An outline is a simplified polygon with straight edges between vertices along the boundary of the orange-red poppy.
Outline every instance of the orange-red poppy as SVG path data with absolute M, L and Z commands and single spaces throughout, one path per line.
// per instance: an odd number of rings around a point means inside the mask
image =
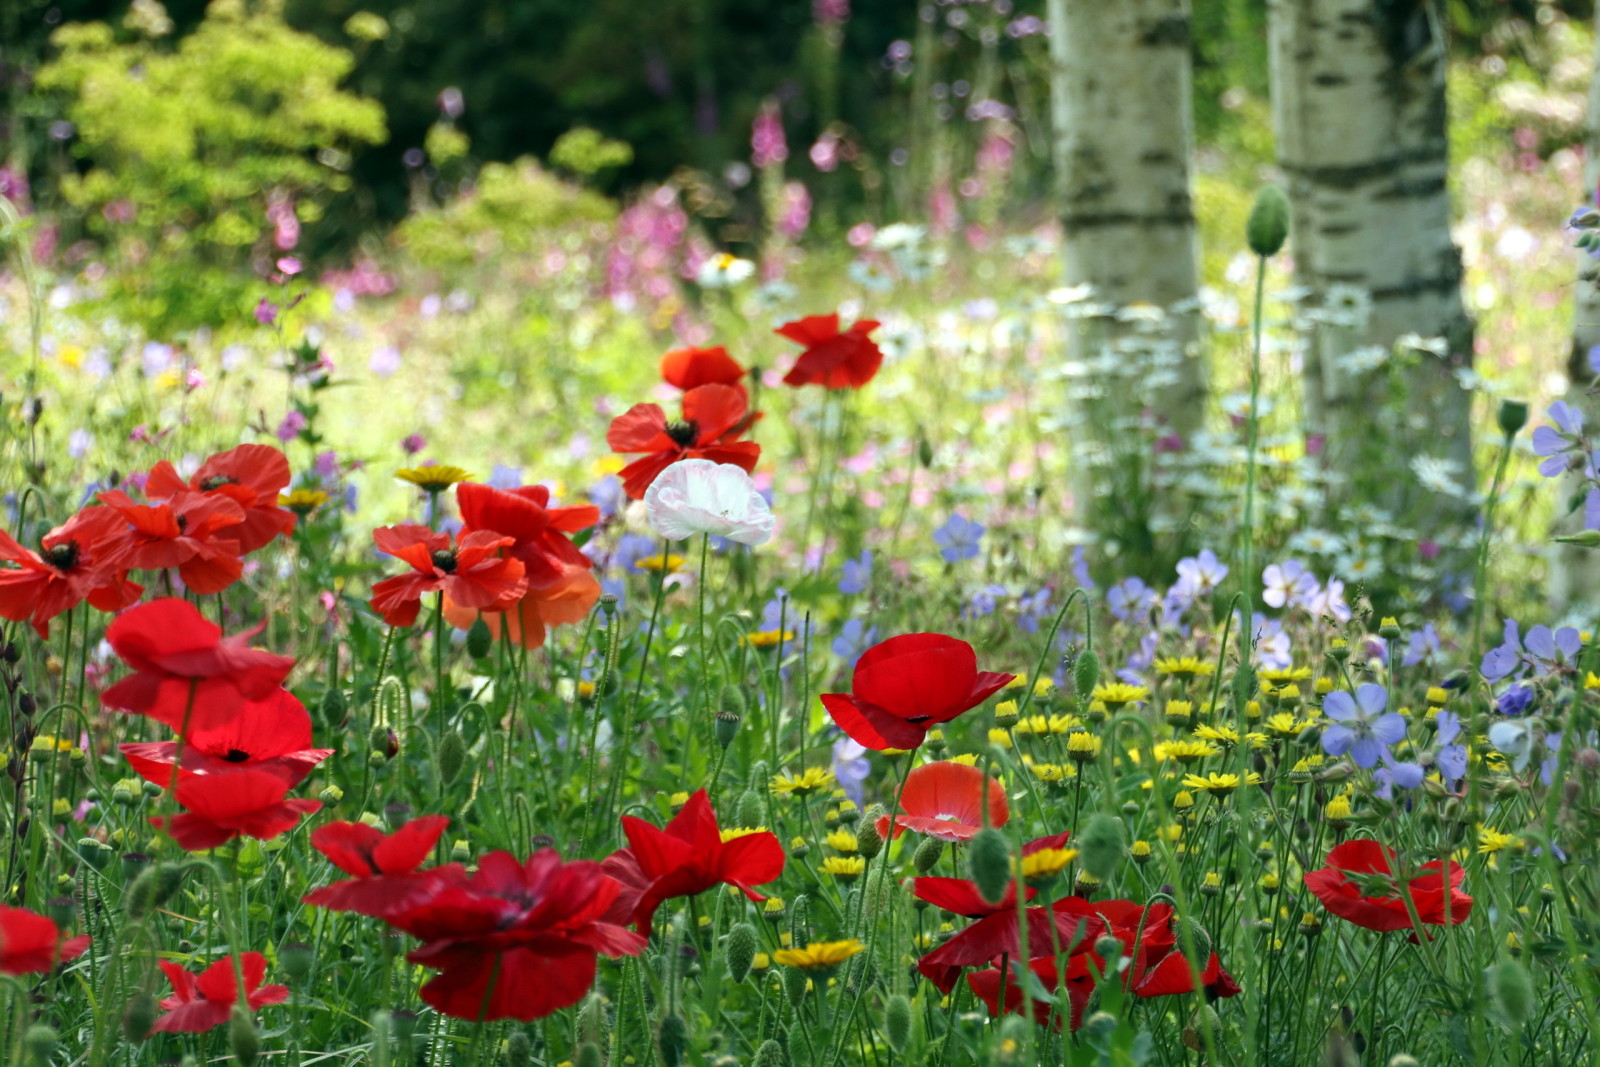
M 902 814 L 895 817 L 894 836 L 907 829 L 954 843 L 969 840 L 985 825 L 985 805 L 988 826 L 1003 827 L 1009 819 L 1009 806 L 1004 789 L 999 782 L 974 766 L 948 761 L 924 764 L 909 773 L 901 795 Z M 880 836 L 890 836 L 890 817 L 886 815 L 878 818 L 876 827 Z
M 747 399 L 740 391 L 727 385 L 709 384 L 690 389 L 683 397 L 682 419 L 669 422 L 659 404 L 637 404 L 613 420 L 607 434 L 608 447 L 621 454 L 644 454 L 620 471 L 626 494 L 633 499 L 642 499 L 650 484 L 668 467 L 682 459 L 706 459 L 721 464 L 734 464 L 749 474 L 760 458 L 760 445 L 738 440 L 754 420 L 747 410 Z
M 835 313 L 807 317 L 784 324 L 774 332 L 802 345 L 804 349 L 783 381 L 792 388 L 816 383 L 830 390 L 862 387 L 872 380 L 881 366 L 884 354 L 868 335 L 881 324 L 868 318 L 857 322 L 847 330 L 840 331 L 839 316 Z

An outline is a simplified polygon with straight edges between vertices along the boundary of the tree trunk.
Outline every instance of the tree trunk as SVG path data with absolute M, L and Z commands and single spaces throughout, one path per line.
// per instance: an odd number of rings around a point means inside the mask
M 1472 365 L 1472 325 L 1460 300 L 1461 260 L 1450 233 L 1445 82 L 1447 57 L 1440 27 L 1428 0 L 1271 0 L 1269 39 L 1276 143 L 1292 209 L 1291 250 L 1299 283 L 1313 291 L 1307 307 L 1315 321 L 1304 366 L 1307 431 L 1323 441 L 1327 467 L 1350 477 L 1387 483 L 1389 507 L 1403 507 L 1429 519 L 1466 509 L 1422 489 L 1404 462 L 1422 456 L 1448 460 L 1459 485 L 1474 488 L 1470 429 L 1471 395 L 1459 386 L 1453 371 Z M 1449 349 L 1442 355 L 1406 346 L 1393 373 L 1353 368 L 1339 358 L 1361 345 L 1389 347 L 1406 334 L 1445 338 Z
M 1184 348 L 1175 383 L 1158 391 L 1158 413 L 1183 435 L 1202 425 L 1206 390 L 1204 358 L 1196 347 L 1198 257 L 1189 168 L 1193 147 L 1189 0 L 1049 0 L 1054 152 L 1063 227 L 1065 280 L 1069 286 L 1091 285 L 1097 302 L 1120 306 L 1145 302 L 1169 310 L 1172 335 Z
M 1600 343 L 1600 260 L 1577 250 L 1574 332 L 1567 370 L 1569 383 L 1565 401 L 1579 409 L 1587 408 L 1587 389 L 1596 376 L 1589 363 L 1588 352 Z M 1552 608 L 1558 613 L 1579 611 L 1590 616 L 1600 605 L 1600 551 L 1569 544 L 1552 543 L 1548 557 L 1549 573 L 1548 590 Z M 1600 183 L 1600 35 L 1596 37 L 1596 68 L 1590 83 L 1581 203 L 1593 206 Z M 1569 513 L 1568 504 L 1586 488 L 1581 478 L 1568 474 L 1559 480 L 1556 521 L 1553 534 L 1571 534 L 1584 528 L 1582 506 Z M 1600 31 L 1600 11 L 1595 28 Z

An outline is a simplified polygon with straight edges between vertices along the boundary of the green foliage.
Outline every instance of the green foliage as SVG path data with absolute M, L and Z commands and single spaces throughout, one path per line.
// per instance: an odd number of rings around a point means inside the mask
M 582 177 L 592 177 L 612 168 L 627 166 L 633 159 L 633 150 L 627 143 L 609 139 L 589 127 L 576 127 L 561 136 L 552 147 L 549 158 L 552 165 Z
M 126 40 L 105 22 L 64 26 L 52 38 L 61 55 L 39 73 L 39 88 L 68 95 L 67 114 L 78 129 L 76 149 L 88 168 L 62 179 L 61 194 L 133 269 L 120 273 L 109 295 L 122 312 L 159 334 L 177 327 L 214 324 L 243 314 L 248 285 L 236 274 L 269 231 L 266 201 L 274 196 L 292 204 L 301 222 L 314 223 L 322 216 L 328 195 L 348 188 L 349 146 L 381 142 L 387 136 L 381 106 L 338 88 L 354 63 L 351 54 L 289 28 L 273 7 L 248 8 L 239 0 L 217 0 L 197 29 L 170 49 L 149 36 Z

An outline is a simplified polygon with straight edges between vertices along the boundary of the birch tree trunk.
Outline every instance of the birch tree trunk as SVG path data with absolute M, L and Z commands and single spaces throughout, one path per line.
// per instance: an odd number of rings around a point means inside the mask
M 1091 284 L 1097 301 L 1119 306 L 1147 302 L 1169 311 L 1172 337 L 1184 347 L 1174 384 L 1159 391 L 1159 413 L 1184 435 L 1201 425 L 1206 387 L 1204 358 L 1196 347 L 1198 258 L 1189 169 L 1193 146 L 1190 17 L 1188 0 L 1049 0 L 1052 112 L 1061 222 L 1065 230 L 1064 267 L 1067 285 Z
M 1447 460 L 1459 485 L 1474 487 L 1470 430 L 1471 395 L 1460 387 L 1453 372 L 1472 363 L 1472 325 L 1461 300 L 1462 265 L 1450 233 L 1451 213 L 1447 187 L 1446 50 L 1430 0 L 1270 0 L 1269 33 L 1274 125 L 1292 211 L 1291 246 L 1298 282 L 1312 290 L 1311 315 L 1316 319 L 1304 367 L 1307 432 L 1323 437 L 1329 469 L 1392 486 L 1391 506 L 1408 505 L 1434 518 L 1441 511 L 1464 512 L 1464 506 L 1420 489 L 1405 462 L 1419 456 Z M 1414 350 L 1403 355 L 1414 362 L 1402 372 L 1406 401 L 1402 408 L 1391 401 L 1383 373 L 1355 368 L 1339 358 L 1361 345 L 1388 346 L 1408 333 L 1447 340 L 1444 354 Z
M 1596 376 L 1590 365 L 1587 352 L 1600 343 L 1600 261 L 1577 250 L 1574 332 L 1567 370 L 1569 384 L 1565 401 L 1579 409 L 1587 409 L 1587 388 Z M 1552 543 L 1548 558 L 1549 572 L 1548 590 L 1552 608 L 1557 612 L 1600 608 L 1600 551 L 1569 544 Z M 1596 188 L 1600 188 L 1600 35 L 1596 36 L 1596 67 L 1590 82 L 1581 202 L 1593 206 Z M 1570 534 L 1584 528 L 1582 507 L 1573 513 L 1566 512 L 1570 500 L 1585 487 L 1581 479 L 1570 475 L 1560 478 L 1555 534 Z M 1595 25 L 1600 31 L 1600 10 Z

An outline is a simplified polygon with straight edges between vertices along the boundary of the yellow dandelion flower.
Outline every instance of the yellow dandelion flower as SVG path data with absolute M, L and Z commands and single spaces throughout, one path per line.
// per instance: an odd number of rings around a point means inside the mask
M 1044 782 L 1060 782 L 1076 777 L 1076 768 L 1070 765 L 1064 765 L 1049 763 L 1032 763 L 1029 768 L 1037 779 Z
M 614 455 L 607 455 L 596 460 L 591 466 L 596 479 L 602 478 L 608 475 L 617 474 L 626 466 L 626 462 L 622 457 Z
M 1242 784 L 1240 775 L 1232 773 L 1222 773 L 1212 772 L 1204 776 L 1193 774 L 1186 775 L 1182 781 L 1185 788 L 1213 794 L 1219 797 L 1224 797 L 1232 793 Z M 1251 771 L 1247 776 L 1248 784 L 1259 785 L 1261 780 L 1259 775 Z
M 979 758 L 977 754 L 967 753 L 950 756 L 946 762 L 960 764 L 966 766 L 976 766 Z
M 1189 701 L 1175 700 L 1168 700 L 1165 706 L 1164 713 L 1167 722 L 1177 726 L 1186 726 L 1193 717 L 1194 704 Z
M 1088 761 L 1098 757 L 1102 749 L 1102 742 L 1100 738 L 1086 731 L 1078 731 L 1067 735 L 1066 741 L 1067 753 L 1072 759 L 1080 761 Z
M 1057 735 L 1066 734 L 1082 723 L 1074 716 L 1058 714 L 1049 717 L 1049 732 Z
M 1448 701 L 1450 695 L 1448 690 L 1439 686 L 1432 686 L 1427 689 L 1425 696 L 1426 704 L 1435 709 L 1443 707 Z
M 1186 811 L 1194 806 L 1195 799 L 1192 793 L 1187 790 L 1180 790 L 1174 798 L 1172 802 L 1172 807 L 1177 811 L 1181 812 Z
M 1078 849 L 1046 848 L 1021 857 L 1020 872 L 1025 881 L 1031 882 L 1042 881 L 1057 874 L 1074 860 L 1078 854 Z
M 1055 683 L 1053 679 L 1046 677 L 1041 677 L 1033 683 L 1032 691 L 1035 699 L 1043 699 L 1049 697 L 1055 690 Z
M 1490 827 L 1484 827 L 1479 831 L 1477 853 L 1482 854 L 1493 854 L 1509 847 L 1517 847 L 1521 842 L 1516 835 L 1499 832 Z
M 1328 801 L 1324 808 L 1324 816 L 1331 823 L 1348 822 L 1353 815 L 1353 807 L 1348 794 L 1338 794 Z
M 1031 715 L 1018 721 L 1012 728 L 1013 733 L 1027 735 L 1040 735 L 1049 733 L 1049 719 L 1043 715 Z
M 1196 737 L 1205 740 L 1213 741 L 1226 748 L 1230 748 L 1238 743 L 1240 739 L 1239 733 L 1235 728 L 1227 726 L 1214 726 L 1207 724 L 1202 724 L 1193 731 Z
M 1312 671 L 1309 666 L 1291 667 L 1285 668 L 1265 668 L 1260 671 L 1258 676 L 1261 681 L 1275 686 L 1306 680 L 1311 677 Z
M 1012 741 L 1010 732 L 1003 728 L 993 728 L 987 731 L 987 738 L 990 744 L 1008 750 L 1012 748 Z
M 396 478 L 414 485 L 428 493 L 438 493 L 459 482 L 469 480 L 475 476 L 460 467 L 446 465 L 431 465 L 415 468 L 404 468 L 395 473 Z
M 1265 718 L 1262 724 L 1266 730 L 1281 737 L 1292 737 L 1296 736 L 1311 724 L 1311 720 L 1299 720 L 1293 713 L 1285 712 L 1279 712 Z

